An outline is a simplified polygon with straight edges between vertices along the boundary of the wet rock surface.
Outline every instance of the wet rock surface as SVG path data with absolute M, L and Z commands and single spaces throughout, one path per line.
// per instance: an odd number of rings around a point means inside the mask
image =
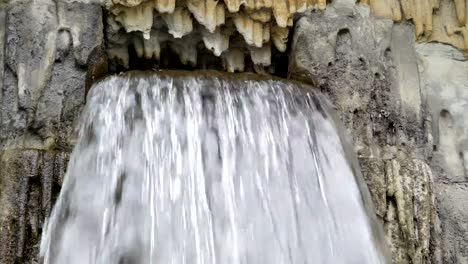
M 440 237 L 435 253 L 440 263 L 468 263 L 468 257 L 468 208 L 467 204 L 468 194 L 468 73 L 468 62 L 462 53 L 450 46 L 434 43 L 428 44 L 419 44 L 416 48 L 422 80 L 422 85 L 425 89 L 427 94 L 427 108 L 432 120 L 433 152 L 431 163 L 434 172 L 434 188 L 439 221 L 437 226 Z
M 90 71 L 99 60 L 96 55 L 103 44 L 102 10 L 99 5 L 90 4 L 46 1 L 12 1 L 8 6 L 0 3 L 0 203 L 0 263 L 37 263 L 38 252 L 44 219 L 49 214 L 59 190 L 68 161 L 68 156 L 74 144 L 73 135 L 74 127 L 85 101 L 85 86 L 87 75 L 91 80 L 94 75 Z
M 323 13 L 313 13 L 300 18 L 296 24 L 290 60 L 290 78 L 309 79 L 331 98 L 336 107 L 337 112 L 354 141 L 363 173 L 371 192 L 378 216 L 384 225 L 394 263 L 432 263 L 431 244 L 434 240 L 433 230 L 436 214 L 431 169 L 428 164 L 428 145 L 431 145 L 427 121 L 427 114 L 423 106 L 423 94 L 420 90 L 417 60 L 413 45 L 414 39 L 411 25 L 395 25 L 389 20 L 377 20 L 369 16 L 368 9 L 360 7 L 348 8 L 330 7 Z
M 295 22 L 294 35 L 289 52 L 290 64 L 289 70 L 290 78 L 314 84 L 330 97 L 347 131 L 353 138 L 363 174 L 367 181 L 379 217 L 384 225 L 395 263 L 468 263 L 467 241 L 468 231 L 466 201 L 468 197 L 467 172 L 467 138 L 467 61 L 459 51 L 441 44 L 419 44 L 415 47 L 415 30 L 413 25 L 372 18 L 370 8 L 354 5 L 348 0 L 336 0 L 326 11 L 306 13 Z M 85 101 L 86 92 L 94 81 L 107 74 L 107 60 L 104 50 L 105 21 L 100 1 L 15 1 L 8 6 L 0 1 L 0 241 L 0 263 L 36 263 L 42 224 L 58 192 L 70 151 L 74 144 L 74 127 Z M 226 51 L 226 66 L 235 71 L 244 71 L 243 51 L 235 49 Z M 204 41 L 215 51 L 225 50 L 225 43 L 214 35 L 206 35 Z M 145 42 L 141 48 L 142 56 L 156 56 L 156 43 Z M 267 64 L 260 48 L 256 48 L 257 61 Z M 178 26 L 181 22 L 170 18 L 174 32 L 184 29 Z M 279 41 L 286 32 L 271 31 Z M 280 40 L 275 46 L 287 49 Z M 463 39 L 460 33 L 451 39 Z M 186 60 L 194 59 L 187 53 Z M 272 56 L 271 64 L 277 63 Z M 120 1 L 127 3 L 142 1 Z

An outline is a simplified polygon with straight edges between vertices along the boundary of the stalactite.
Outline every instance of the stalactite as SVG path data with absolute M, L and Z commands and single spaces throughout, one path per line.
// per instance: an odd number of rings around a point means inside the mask
M 373 0 L 367 1 L 361 0 L 362 3 L 369 4 L 375 16 L 393 19 L 395 21 L 411 20 L 415 26 L 415 32 L 416 38 L 420 41 L 435 41 L 450 44 L 464 51 L 465 55 L 468 55 L 468 10 L 465 0 Z
M 194 63 L 196 59 L 196 47 L 200 46 L 198 42 L 191 42 L 192 47 L 188 47 L 188 43 L 182 43 L 176 39 L 188 37 L 194 39 L 193 35 L 197 35 L 201 43 L 217 57 L 222 56 L 231 71 L 243 69 L 243 64 L 238 61 L 234 62 L 231 57 L 235 54 L 242 52 L 242 57 L 250 53 L 260 65 L 265 66 L 270 64 L 271 51 L 271 46 L 274 45 L 278 51 L 284 52 L 287 44 L 289 29 L 293 24 L 293 16 L 298 13 L 313 9 L 323 9 L 326 5 L 326 0 L 299 0 L 295 1 L 271 0 L 226 0 L 222 1 L 214 0 L 106 0 L 106 7 L 110 12 L 109 27 L 108 32 L 109 40 L 108 57 L 117 59 L 123 66 L 128 67 L 128 54 L 125 50 L 124 46 L 134 45 L 137 56 L 141 57 L 158 59 L 161 48 L 164 42 L 175 52 L 181 56 L 181 61 L 185 63 Z M 244 39 L 244 45 L 235 45 L 238 50 L 224 55 L 231 47 L 230 38 L 237 31 Z M 155 29 L 158 32 L 167 32 L 173 36 L 162 39 L 157 38 L 158 34 L 154 34 Z M 121 37 L 123 31 L 128 33 L 133 32 L 131 37 L 125 39 Z M 153 41 L 153 35 L 158 39 Z

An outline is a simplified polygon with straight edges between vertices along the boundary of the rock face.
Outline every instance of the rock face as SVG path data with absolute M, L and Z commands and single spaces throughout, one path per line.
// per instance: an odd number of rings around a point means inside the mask
M 313 80 L 320 89 L 332 99 L 343 122 L 353 138 L 363 172 L 370 188 L 378 215 L 384 224 L 394 263 L 431 263 L 431 243 L 434 237 L 432 228 L 435 223 L 436 217 L 431 169 L 428 164 L 428 148 L 431 144 L 430 129 L 423 103 L 424 99 L 421 89 L 416 54 L 414 50 L 414 37 L 411 25 L 395 25 L 389 20 L 377 20 L 369 16 L 368 9 L 363 7 L 344 8 L 340 7 L 330 7 L 323 13 L 312 13 L 299 19 L 296 25 L 291 54 L 290 69 L 291 78 L 306 79 Z
M 332 99 L 342 120 L 353 138 L 363 173 L 367 181 L 379 216 L 383 221 L 394 263 L 467 263 L 467 207 L 465 202 L 468 197 L 467 186 L 467 103 L 468 63 L 461 52 L 447 45 L 430 43 L 415 45 L 414 25 L 371 18 L 364 7 L 330 7 L 323 13 L 308 14 L 297 21 L 291 52 L 290 71 L 291 78 L 314 82 Z
M 73 127 L 85 101 L 86 84 L 98 74 L 99 57 L 103 38 L 102 11 L 100 5 L 47 1 L 14 1 L 8 6 L 0 5 L 0 193 L 0 263 L 37 263 L 37 255 L 43 221 L 49 213 L 60 187 L 62 178 L 67 165 L 68 154 L 73 145 Z
M 61 184 L 69 154 L 74 144 L 73 129 L 85 100 L 86 92 L 94 81 L 107 73 L 106 45 L 108 55 L 127 65 L 132 58 L 128 51 L 129 44 L 135 48 L 135 56 L 158 60 L 165 44 L 186 63 L 196 65 L 198 49 L 189 43 L 197 42 L 211 50 L 214 55 L 222 57 L 225 68 L 230 71 L 244 71 L 247 67 L 244 57 L 249 55 L 255 64 L 262 66 L 278 63 L 270 54 L 273 49 L 290 54 L 289 78 L 313 83 L 331 98 L 348 132 L 353 138 L 363 173 L 373 198 L 378 216 L 384 224 L 394 263 L 468 263 L 468 178 L 468 62 L 459 50 L 466 51 L 466 23 L 468 15 L 462 12 L 463 1 L 401 1 L 397 0 L 367 1 L 371 8 L 345 0 L 334 0 L 326 11 L 307 12 L 296 21 L 292 43 L 287 42 L 292 20 L 291 10 L 246 8 L 257 1 L 194 2 L 182 7 L 171 1 L 115 0 L 102 7 L 103 1 L 49 0 L 12 0 L 8 6 L 0 2 L 0 263 L 37 263 L 37 254 L 44 217 L 48 215 Z M 438 41 L 451 44 L 460 50 L 441 44 L 414 44 L 418 40 Z M 424 2 L 424 14 L 414 10 Z M 306 1 L 319 8 L 320 1 Z M 167 32 L 161 33 L 159 24 L 167 28 Z M 234 28 L 238 37 L 229 36 Z M 411 17 L 416 25 L 404 21 Z M 372 16 L 386 17 L 392 19 L 377 19 Z M 108 9 L 114 15 L 105 15 Z
M 252 0 L 248 1 L 230 0 L 221 1 L 207 0 L 190 0 L 186 1 L 166 0 L 107 0 L 105 6 L 110 11 L 107 19 L 109 24 L 108 31 L 109 54 L 127 68 L 129 67 L 129 56 L 127 47 L 132 45 L 136 48 L 138 57 L 154 58 L 159 61 L 161 46 L 168 45 L 179 57 L 183 64 L 197 65 L 197 52 L 199 44 L 209 50 L 216 58 L 221 56 L 224 61 L 224 69 L 230 72 L 239 71 L 244 71 L 244 57 L 250 56 L 254 64 L 263 67 L 271 66 L 271 55 L 273 46 L 277 51 L 284 52 L 287 44 L 289 29 L 293 24 L 294 14 L 314 9 L 324 9 L 326 5 L 326 0 L 274 1 L 269 0 L 265 1 Z
M 463 0 L 361 0 L 371 5 L 374 16 L 389 18 L 398 21 L 412 20 L 415 26 L 415 34 L 419 40 L 430 41 L 435 41 L 450 44 L 464 51 L 465 55 L 468 55 L 468 8 L 466 8 L 467 3 Z
M 468 263 L 468 205 L 467 201 L 468 197 L 468 89 L 468 61 L 460 52 L 450 46 L 433 43 L 419 44 L 416 48 L 419 58 L 419 67 L 421 72 L 422 84 L 427 94 L 427 109 L 432 118 L 433 144 L 434 151 L 431 164 L 434 171 L 434 186 L 437 202 L 438 215 L 440 223 L 439 229 L 440 237 L 436 252 L 439 263 Z

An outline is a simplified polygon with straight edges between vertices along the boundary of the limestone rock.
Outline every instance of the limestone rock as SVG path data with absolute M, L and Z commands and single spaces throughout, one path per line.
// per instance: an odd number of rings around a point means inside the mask
M 247 16 L 242 14 L 235 14 L 233 18 L 234 23 L 238 31 L 244 38 L 245 42 L 249 45 L 257 47 L 262 47 L 264 40 L 265 31 L 269 32 L 270 28 L 269 29 L 269 24 L 263 24 L 259 22 L 254 20 Z
M 189 10 L 190 10 L 197 21 L 206 28 L 209 32 L 213 33 L 217 27 L 225 23 L 225 10 L 224 5 L 220 2 L 216 0 L 187 0 L 187 6 Z
M 146 0 L 112 0 L 112 3 L 115 4 L 125 5 L 126 6 L 131 7 L 139 5 Z
M 121 6 L 118 6 L 112 9 L 112 11 L 116 16 L 115 20 L 123 25 L 127 32 L 138 31 L 142 32 L 145 39 L 149 39 L 151 30 L 153 23 L 153 11 L 154 7 L 152 3 L 148 2 L 131 8 L 125 8 Z
M 244 63 L 244 54 L 241 50 L 237 49 L 229 49 L 228 51 L 224 52 L 222 56 L 225 69 L 229 72 L 231 72 L 240 71 L 240 72 L 244 71 L 245 64 Z
M 169 33 L 175 37 L 173 38 L 181 38 L 189 33 L 193 30 L 191 14 L 186 8 L 177 7 L 173 13 L 163 14 L 162 16 L 167 25 L 169 29 Z
M 289 31 L 287 28 L 277 27 L 279 26 L 274 26 L 271 31 L 271 36 L 273 43 L 278 50 L 282 52 L 283 52 L 286 50 L 287 46 Z
M 44 219 L 49 213 L 60 187 L 67 165 L 69 153 L 74 142 L 74 125 L 78 118 L 86 98 L 86 87 L 88 71 L 103 52 L 102 48 L 104 35 L 101 5 L 74 1 L 17 1 L 5 8 L 0 0 L 0 202 L 0 263 L 39 263 L 38 250 Z
M 153 3 L 154 7 L 158 12 L 163 13 L 173 13 L 176 7 L 176 0 L 151 0 Z
M 423 86 L 427 97 L 427 110 L 431 116 L 432 124 L 433 147 L 434 151 L 431 164 L 436 172 L 434 182 L 438 213 L 440 224 L 434 227 L 440 237 L 433 253 L 437 258 L 438 263 L 464 263 L 468 261 L 468 241 L 465 236 L 468 231 L 468 213 L 466 200 L 468 196 L 468 111 L 466 87 L 468 80 L 468 61 L 461 52 L 450 46 L 439 43 L 420 43 L 416 48 Z
M 251 58 L 254 64 L 264 66 L 269 66 L 271 63 L 271 48 L 269 44 L 264 44 L 261 48 L 253 47 L 249 47 L 249 50 Z
M 290 58 L 290 78 L 310 81 L 314 83 L 330 97 L 349 134 L 352 135 L 364 177 L 367 181 L 378 216 L 384 225 L 393 263 L 432 263 L 432 247 L 437 241 L 437 236 L 432 229 L 436 223 L 435 194 L 433 188 L 433 173 L 428 160 L 430 134 L 427 130 L 427 115 L 423 108 L 422 99 L 416 96 L 422 93 L 419 83 L 417 58 L 414 51 L 414 34 L 410 25 L 401 24 L 393 24 L 391 20 L 380 20 L 371 17 L 357 5 L 350 16 L 339 16 L 343 9 L 328 8 L 324 13 L 311 13 L 299 19 L 296 23 Z M 418 100 L 408 100 L 404 97 L 413 98 L 413 94 Z
M 229 47 L 229 39 L 230 35 L 227 33 L 222 33 L 220 29 L 218 29 L 213 33 L 211 33 L 205 30 L 202 33 L 203 37 L 202 38 L 206 48 L 212 51 L 214 55 L 219 57 L 220 56 L 222 52 L 226 51 Z
M 419 41 L 431 41 L 447 43 L 452 45 L 464 51 L 468 55 L 468 9 L 464 0 L 371 0 L 367 1 L 370 5 L 375 16 L 389 18 L 397 21 L 408 20 L 412 20 L 415 26 L 415 33 Z
M 174 52 L 179 55 L 180 60 L 184 64 L 196 65 L 197 61 L 197 51 L 196 46 L 193 45 L 193 43 L 198 43 L 198 39 L 193 39 L 197 37 L 196 36 L 191 36 L 191 35 L 178 39 L 170 40 L 169 45 Z
M 130 67 L 129 66 L 129 57 L 128 50 L 126 46 L 121 46 L 119 47 L 114 47 L 110 49 L 107 50 L 107 52 L 109 59 L 116 59 L 126 68 Z
M 189 0 L 185 1 L 169 0 L 106 0 L 106 7 L 111 13 L 110 26 L 113 34 L 108 34 L 110 41 L 108 52 L 111 58 L 116 58 L 125 65 L 128 60 L 122 46 L 127 45 L 132 45 L 138 48 L 137 55 L 142 56 L 142 49 L 144 40 L 134 40 L 123 43 L 119 40 L 113 41 L 114 35 L 119 35 L 120 27 L 124 28 L 127 33 L 136 32 L 141 32 L 145 40 L 151 39 L 151 30 L 162 31 L 167 24 L 168 31 L 175 39 L 192 34 L 201 36 L 206 48 L 212 50 L 217 57 L 230 46 L 229 36 L 235 35 L 235 30 L 244 37 L 245 44 L 241 48 L 245 53 L 255 47 L 262 51 L 271 50 L 270 38 L 278 51 L 282 52 L 286 51 L 289 29 L 293 24 L 293 18 L 295 14 L 314 9 L 324 9 L 326 5 L 326 0 L 301 0 L 297 1 L 261 0 L 249 0 L 245 1 L 231 0 L 222 1 L 216 0 Z M 272 55 L 263 54 L 262 65 L 269 64 L 266 58 Z M 260 49 L 265 45 L 269 46 L 264 49 Z M 162 16 L 164 23 L 159 20 Z M 179 46 L 173 43 L 168 45 Z M 164 44 L 159 40 L 159 45 Z M 134 39 L 133 35 L 128 39 Z M 192 43 L 196 46 L 200 43 Z M 187 61 L 187 57 L 182 60 Z
M 40 244 L 41 232 L 45 217 L 49 215 L 64 177 L 69 154 L 64 152 L 58 153 L 36 150 L 19 150 L 0 151 L 0 177 L 2 181 L 2 191 L 0 195 L 1 206 L 0 231 L 1 253 L 0 260 L 4 263 L 31 263 L 38 262 L 39 249 L 36 245 Z

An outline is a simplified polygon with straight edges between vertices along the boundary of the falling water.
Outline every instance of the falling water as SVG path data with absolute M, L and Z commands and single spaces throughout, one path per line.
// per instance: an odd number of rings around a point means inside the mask
M 381 238 L 367 205 L 368 193 L 362 193 L 360 178 L 347 156 L 337 129 L 327 110 L 326 101 L 318 94 L 306 86 L 275 80 L 256 80 L 235 76 L 222 77 L 206 73 L 144 75 L 135 73 L 110 78 L 99 83 L 90 92 L 79 130 L 78 143 L 73 153 L 61 194 L 45 229 L 41 249 L 44 263 L 117 263 L 195 263 L 200 264 L 261 263 L 385 263 Z

